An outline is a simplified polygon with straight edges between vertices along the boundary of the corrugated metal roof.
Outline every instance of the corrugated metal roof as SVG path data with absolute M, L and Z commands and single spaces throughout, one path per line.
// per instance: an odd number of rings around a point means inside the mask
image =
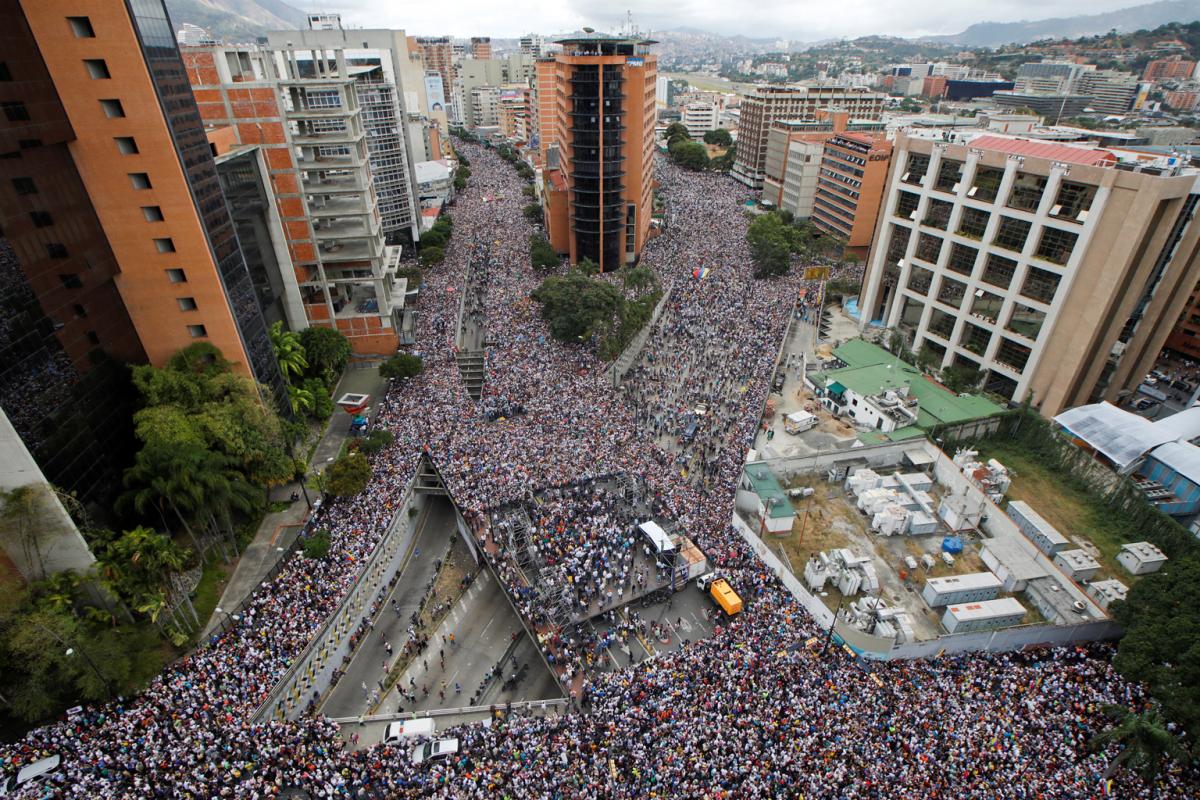
M 1188 443 L 1182 443 L 1173 441 L 1162 444 L 1150 452 L 1149 456 L 1193 483 L 1200 486 L 1200 448 Z
M 1053 419 L 1074 436 L 1081 439 L 1107 457 L 1120 469 L 1126 468 L 1148 452 L 1164 443 L 1189 440 L 1200 437 L 1200 407 L 1190 408 L 1161 420 L 1152 422 L 1139 415 L 1119 408 L 1106 402 L 1075 407 L 1061 413 Z
M 989 135 L 971 139 L 969 147 L 1074 164 L 1102 166 L 1117 162 L 1116 156 L 1109 151 L 1094 148 L 1076 147 L 1067 145 L 1022 139 Z

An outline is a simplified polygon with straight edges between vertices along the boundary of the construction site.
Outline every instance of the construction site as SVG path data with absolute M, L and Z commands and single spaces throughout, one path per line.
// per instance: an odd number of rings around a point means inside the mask
M 1166 558 L 1148 543 L 1127 544 L 1115 567 L 1099 558 L 1098 550 L 1081 531 L 1060 532 L 1027 503 L 1007 497 L 1013 477 L 1004 465 L 967 448 L 948 455 L 926 439 L 801 458 L 766 460 L 747 464 L 737 505 L 745 525 L 796 579 L 793 591 L 833 612 L 836 633 L 852 647 L 893 654 L 917 646 L 957 649 L 1000 649 L 1008 644 L 1103 638 L 1115 631 L 1106 609 L 1123 596 L 1138 574 L 1158 568 Z M 990 636 L 1002 631 L 1014 636 Z

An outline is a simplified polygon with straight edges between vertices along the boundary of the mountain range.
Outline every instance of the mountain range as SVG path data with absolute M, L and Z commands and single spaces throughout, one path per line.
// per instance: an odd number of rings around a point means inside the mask
M 1143 29 L 1152 29 L 1171 22 L 1189 22 L 1200 20 L 1200 4 L 1193 0 L 1160 0 L 1160 1 L 1104 13 L 1008 23 L 994 22 L 977 23 L 956 34 L 921 37 L 921 41 L 959 45 L 967 47 L 995 47 L 1008 44 L 1023 44 L 1044 39 L 1076 38 L 1103 34 L 1115 29 L 1119 32 L 1128 32 Z
M 301 29 L 307 27 L 307 14 L 279 0 L 166 0 L 166 6 L 173 25 L 177 28 L 184 23 L 190 23 L 204 28 L 217 40 L 250 41 L 270 30 Z

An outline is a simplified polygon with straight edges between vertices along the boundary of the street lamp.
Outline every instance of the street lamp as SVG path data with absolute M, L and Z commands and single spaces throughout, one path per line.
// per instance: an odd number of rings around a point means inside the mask
M 106 675 L 100 670 L 98 666 L 84 650 L 80 649 L 79 654 L 94 672 L 104 685 L 107 692 L 110 696 L 116 695 L 112 684 Z M 77 651 L 72 647 L 60 636 L 50 628 L 35 622 L 39 627 L 48 633 L 63 646 L 65 647 L 65 655 L 70 658 Z
M 240 621 L 241 617 L 238 613 L 231 614 L 218 605 L 214 610 L 218 613 L 224 615 L 233 625 Z

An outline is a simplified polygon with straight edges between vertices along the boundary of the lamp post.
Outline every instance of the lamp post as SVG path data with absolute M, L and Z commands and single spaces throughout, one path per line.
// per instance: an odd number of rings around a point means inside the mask
M 110 680 L 99 668 L 86 651 L 81 648 L 77 651 L 65 639 L 52 629 L 42 623 L 34 621 L 36 626 L 50 635 L 61 645 L 65 648 L 65 655 L 69 657 L 78 652 L 88 665 L 101 681 L 110 696 L 115 694 L 113 686 Z
M 240 621 L 241 617 L 238 613 L 231 614 L 218 605 L 214 610 L 218 613 L 223 615 L 232 625 Z

